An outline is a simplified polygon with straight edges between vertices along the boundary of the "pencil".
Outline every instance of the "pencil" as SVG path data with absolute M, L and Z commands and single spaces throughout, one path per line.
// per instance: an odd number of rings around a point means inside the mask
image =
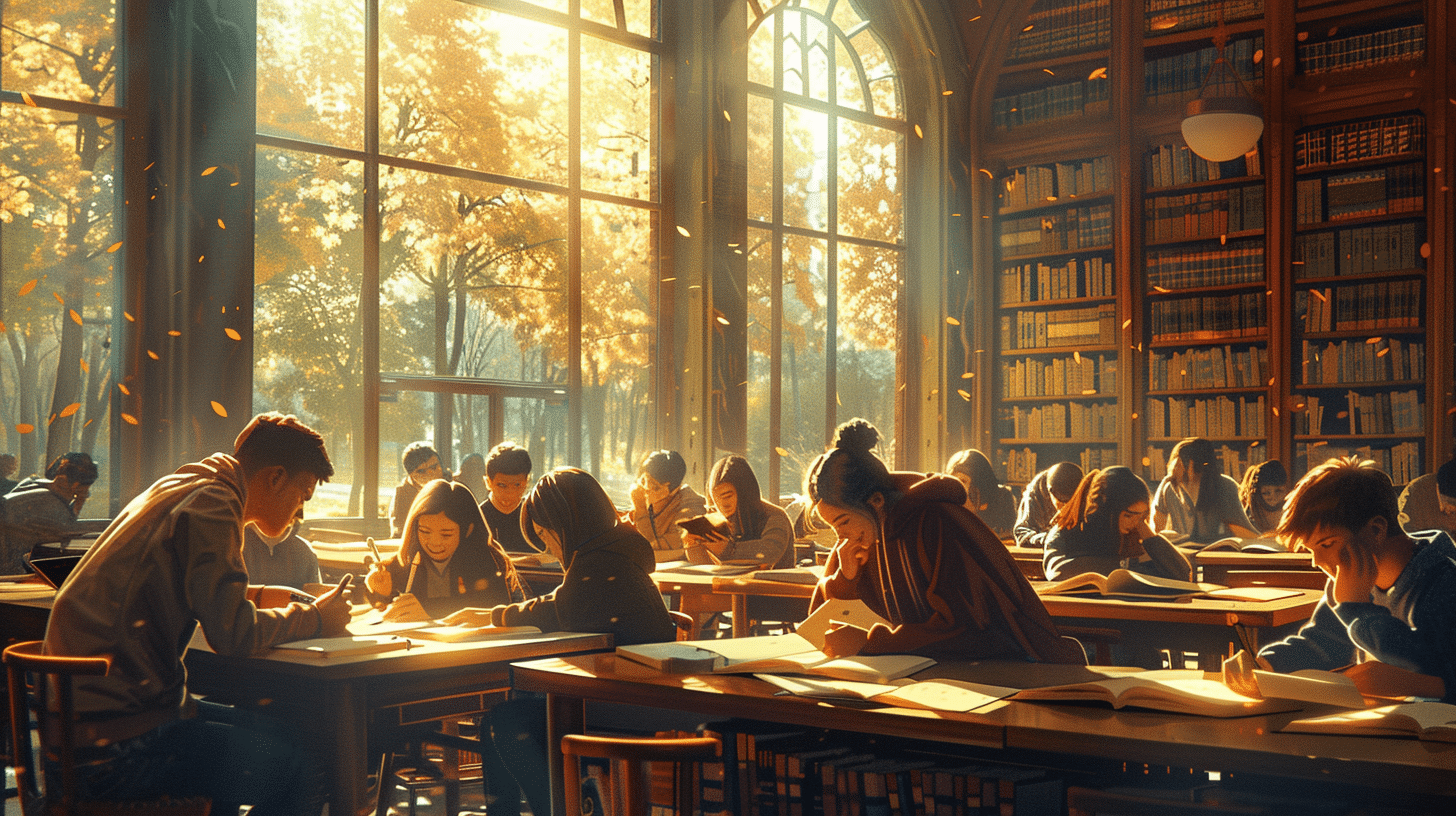
M 417 569 L 420 563 L 421 554 L 417 552 L 411 562 L 411 567 L 403 593 L 410 593 L 412 590 L 412 586 L 415 579 Z
M 366 540 L 367 545 L 374 559 L 375 563 L 381 563 L 382 559 L 375 540 L 371 537 L 367 537 Z

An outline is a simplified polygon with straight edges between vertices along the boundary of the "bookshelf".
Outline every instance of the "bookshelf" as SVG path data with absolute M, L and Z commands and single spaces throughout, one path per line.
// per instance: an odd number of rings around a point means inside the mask
M 1152 482 L 1163 477 L 1172 444 L 1194 434 L 1214 440 L 1232 477 L 1267 457 L 1283 459 L 1296 477 L 1331 454 L 1351 453 L 1375 459 L 1399 485 L 1438 466 L 1452 451 L 1456 309 L 1451 192 L 1456 53 L 1446 2 L 1137 0 L 1082 3 L 1039 0 L 1012 4 L 996 15 L 973 75 L 971 166 L 977 213 L 986 224 L 977 235 L 972 292 L 987 360 L 959 442 L 987 450 L 1007 481 L 1018 484 L 1057 460 L 1131 465 Z M 1196 95 L 1211 62 L 1221 5 L 1228 56 L 1266 112 L 1261 143 L 1242 159 L 1212 165 L 1188 151 L 1179 132 L 1184 103 Z M 1093 160 L 1109 181 L 1064 196 L 1056 178 Z M 1078 289 L 1078 283 L 1106 274 L 1109 289 Z

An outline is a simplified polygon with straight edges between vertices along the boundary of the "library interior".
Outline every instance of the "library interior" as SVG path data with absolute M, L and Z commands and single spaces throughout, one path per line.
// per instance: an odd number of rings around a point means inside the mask
M 714 563 L 650 572 L 685 640 L 789 634 L 843 568 L 834 531 L 814 533 L 811 479 L 844 422 L 861 417 L 879 431 L 873 454 L 892 473 L 949 473 L 958 451 L 983 453 L 996 491 L 1022 500 L 1060 462 L 1088 474 L 1126 467 L 1147 487 L 1153 531 L 1186 439 L 1207 440 L 1212 470 L 1235 480 L 1276 461 L 1290 489 L 1331 458 L 1354 457 L 1385 473 L 1403 504 L 1419 484 L 1456 536 L 1456 493 L 1435 492 L 1437 469 L 1456 458 L 1456 20 L 1452 0 L 176 0 L 8 0 L 0 15 L 0 486 L 0 558 L 23 535 L 6 491 L 78 452 L 97 466 L 71 517 L 99 522 L 46 554 L 80 553 L 157 480 L 233 445 L 255 413 L 292 414 L 318 433 L 332 463 L 294 527 L 318 556 L 318 586 L 351 571 L 360 594 L 371 563 L 400 550 L 419 442 L 485 506 L 496 484 L 476 460 L 508 441 L 530 453 L 524 490 L 561 467 L 590 473 L 630 525 L 652 456 L 675 451 L 686 471 L 677 481 L 717 508 L 720 461 L 742 456 L 765 501 L 789 510 L 795 556 L 786 571 Z M 553 813 L 580 808 L 558 741 L 610 706 L 698 716 L 720 739 L 720 760 L 694 764 L 699 813 L 1444 813 L 1456 805 L 1456 743 L 1433 727 L 1417 740 L 1288 729 L 1334 710 L 1275 706 L 1237 717 L 1007 700 L 1012 691 L 1088 680 L 1053 663 L 918 673 L 915 680 L 975 684 L 988 700 L 971 710 L 909 702 L 805 701 L 808 692 L 741 674 L 683 673 L 612 657 L 612 635 L 551 633 L 334 657 L 236 657 L 192 643 L 187 686 L 225 701 L 284 700 L 326 760 L 330 811 L 488 812 L 474 723 L 505 697 L 547 699 Z M 1031 583 L 1057 626 L 1082 643 L 1092 664 L 1228 675 L 1222 659 L 1258 651 L 1333 608 L 1337 581 L 1281 539 L 1247 537 L 1218 552 L 1179 547 L 1198 592 L 1131 602 L 1049 590 L 1043 552 L 997 521 L 983 488 L 979 506 L 1019 586 Z M 0 586 L 5 644 L 42 637 L 55 593 L 29 577 Z M 529 596 L 563 582 L 549 557 L 511 553 Z M 673 777 L 652 764 L 654 807 Z M 398 765 L 428 766 L 414 790 Z

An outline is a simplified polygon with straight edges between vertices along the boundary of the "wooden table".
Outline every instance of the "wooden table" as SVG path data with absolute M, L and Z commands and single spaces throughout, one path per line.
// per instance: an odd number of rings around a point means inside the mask
M 365 542 L 361 541 L 330 543 L 314 543 L 310 545 L 318 558 L 321 572 L 325 583 L 336 583 L 345 574 L 353 574 L 359 579 L 367 572 L 363 559 L 371 554 Z M 529 563 L 516 563 L 517 571 L 528 585 L 528 592 L 537 595 L 547 594 L 560 584 L 563 573 L 558 564 L 554 566 L 540 566 Z M 377 539 L 376 544 L 382 557 L 389 558 L 396 554 L 400 545 L 400 539 Z M 356 601 L 362 601 L 362 581 L 356 579 Z M 533 556 L 528 556 L 527 561 L 534 560 Z
M 766 597 L 803 600 L 805 604 L 804 616 L 808 612 L 807 603 L 823 573 L 823 567 L 816 568 L 799 568 L 816 579 L 814 582 L 801 583 L 757 578 L 755 573 L 732 576 L 715 576 L 712 581 L 712 590 L 714 594 L 728 597 L 732 616 L 732 637 L 750 636 L 753 622 L 748 608 L 750 597 Z
M 604 634 L 554 633 L 523 639 L 452 644 L 425 642 L 404 650 L 367 655 L 321 659 L 294 655 L 251 658 L 218 655 L 196 640 L 186 656 L 189 690 L 223 702 L 253 708 L 290 721 L 325 764 L 331 814 L 362 814 L 372 810 L 375 803 L 366 800 L 370 733 L 392 726 L 485 712 L 503 690 L 510 688 L 510 662 L 538 657 L 611 649 L 612 636 Z
M 1202 580 L 1227 585 L 1230 571 L 1306 571 L 1319 572 L 1307 551 L 1270 553 L 1229 551 L 1223 550 L 1210 552 L 1200 551 L 1190 556 L 1201 572 Z
M 199 628 L 185 657 L 188 691 L 222 702 L 248 707 L 294 723 L 301 738 L 325 761 L 332 814 L 360 814 L 372 810 L 375 803 L 364 800 L 369 770 L 369 735 L 387 727 L 480 713 L 510 686 L 509 662 L 525 659 L 611 649 L 612 637 L 605 634 L 554 633 L 507 641 L 448 644 L 422 641 L 408 649 L 369 655 L 323 658 L 273 653 L 257 658 L 218 655 L 210 649 Z M 0 594 L 0 635 L 9 641 L 42 639 L 53 598 L 8 601 Z
M 514 665 L 514 687 L 548 694 L 548 740 L 556 745 L 564 733 L 580 733 L 586 727 L 584 700 L 602 700 L 697 712 L 710 717 L 736 717 L 996 750 L 994 758 L 1042 764 L 1050 758 L 1073 768 L 1083 758 L 1269 776 L 1326 784 L 1341 783 L 1371 789 L 1391 805 L 1417 797 L 1441 797 L 1443 813 L 1456 808 L 1449 799 L 1456 790 L 1456 744 L 1401 739 L 1274 733 L 1279 726 L 1304 714 L 1296 712 L 1230 719 L 1220 719 L 1086 705 L 1055 705 L 1003 701 L 969 713 L 932 712 L 898 708 L 841 705 L 776 694 L 778 688 L 750 677 L 734 675 L 669 675 L 606 653 L 531 661 Z M 1037 681 L 1043 668 L 1056 673 L 1072 668 L 1022 664 L 1014 670 L 1025 682 L 979 676 L 976 664 L 943 664 L 918 675 L 954 676 L 1021 687 L 1048 684 Z M 559 752 L 552 752 L 553 812 L 559 814 L 565 780 Z

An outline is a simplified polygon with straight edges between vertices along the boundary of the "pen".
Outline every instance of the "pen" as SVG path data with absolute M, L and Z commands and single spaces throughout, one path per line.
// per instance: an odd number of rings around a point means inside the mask
M 374 559 L 375 563 L 381 563 L 382 559 L 375 541 L 372 537 L 367 537 L 366 540 L 367 545 Z
M 411 593 L 413 583 L 415 579 L 417 569 L 420 563 L 421 554 L 417 552 L 412 559 L 410 570 L 403 593 Z

